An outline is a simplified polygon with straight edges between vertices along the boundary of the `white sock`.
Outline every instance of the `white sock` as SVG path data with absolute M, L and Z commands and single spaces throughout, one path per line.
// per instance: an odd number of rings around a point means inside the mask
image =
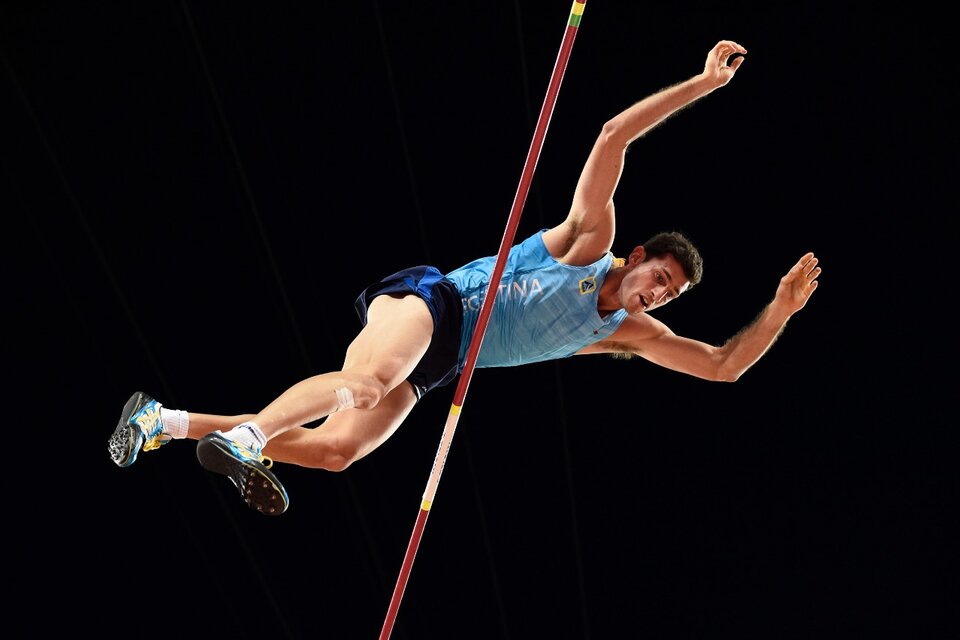
M 251 449 L 259 451 L 266 445 L 267 439 L 257 424 L 253 422 L 245 422 L 224 433 L 224 437 L 231 439 Z
M 168 409 L 161 405 L 160 412 L 163 433 L 170 436 L 173 439 L 182 439 L 187 437 L 189 422 L 189 415 L 187 411 Z

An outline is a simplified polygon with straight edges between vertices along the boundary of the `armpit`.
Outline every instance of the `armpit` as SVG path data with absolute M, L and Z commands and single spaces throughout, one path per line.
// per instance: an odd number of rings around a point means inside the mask
M 618 359 L 630 359 L 637 355 L 631 345 L 624 342 L 612 340 L 601 340 L 581 350 L 581 353 L 604 353 Z

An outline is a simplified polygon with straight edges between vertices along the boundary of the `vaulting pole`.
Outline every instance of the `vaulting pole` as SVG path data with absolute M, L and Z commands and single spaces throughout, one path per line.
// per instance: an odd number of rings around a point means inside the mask
M 380 636 L 380 640 L 386 640 L 390 637 L 399 607 L 434 498 L 446 458 L 448 454 L 494 303 L 508 254 L 512 245 L 560 87 L 585 6 L 586 0 L 575 0 L 572 6 L 559 53 L 552 74 L 523 170 L 505 232 L 503 236 L 493 272 L 479 315 L 475 331 L 468 349 L 463 370 L 454 397 L 413 530 Z

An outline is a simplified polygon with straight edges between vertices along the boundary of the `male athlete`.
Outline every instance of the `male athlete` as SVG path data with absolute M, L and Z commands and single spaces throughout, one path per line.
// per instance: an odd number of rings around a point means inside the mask
M 734 382 L 769 350 L 793 314 L 803 308 L 817 287 L 821 269 L 813 253 L 806 253 L 781 277 L 773 297 L 755 320 L 719 347 L 676 334 L 650 313 L 686 294 L 702 277 L 702 259 L 697 249 L 680 232 L 660 232 L 619 259 L 611 253 L 615 230 L 614 193 L 621 178 L 627 146 L 677 112 L 728 83 L 743 63 L 746 50 L 734 41 L 722 40 L 709 51 L 702 71 L 627 108 L 604 124 L 579 177 L 567 217 L 556 226 L 537 232 L 511 248 L 503 274 L 501 290 L 487 325 L 476 367 L 514 366 L 582 354 L 624 354 L 638 356 L 660 366 L 711 381 Z M 109 441 L 110 457 L 122 468 L 134 463 L 140 450 L 149 451 L 176 439 L 196 439 L 199 464 L 230 479 L 250 508 L 271 516 L 285 512 L 290 502 L 286 490 L 271 470 L 274 461 L 338 472 L 372 452 L 397 430 L 419 399 L 431 389 L 450 383 L 462 370 L 496 258 L 486 256 L 445 274 L 425 265 L 398 272 L 362 291 L 355 304 L 363 327 L 347 349 L 342 368 L 299 381 L 256 414 L 221 416 L 170 409 L 140 391 L 131 396 Z M 303 426 L 324 418 L 318 427 Z

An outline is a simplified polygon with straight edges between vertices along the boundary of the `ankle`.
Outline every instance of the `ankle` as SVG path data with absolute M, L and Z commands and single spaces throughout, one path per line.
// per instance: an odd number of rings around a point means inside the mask
M 241 424 L 224 433 L 224 437 L 231 439 L 251 449 L 258 451 L 262 450 L 265 446 L 267 442 L 267 438 L 259 427 L 255 422 L 249 421 Z
M 168 409 L 161 406 L 160 411 L 160 416 L 163 433 L 169 436 L 173 439 L 183 439 L 187 437 L 189 425 L 189 413 L 181 410 Z

